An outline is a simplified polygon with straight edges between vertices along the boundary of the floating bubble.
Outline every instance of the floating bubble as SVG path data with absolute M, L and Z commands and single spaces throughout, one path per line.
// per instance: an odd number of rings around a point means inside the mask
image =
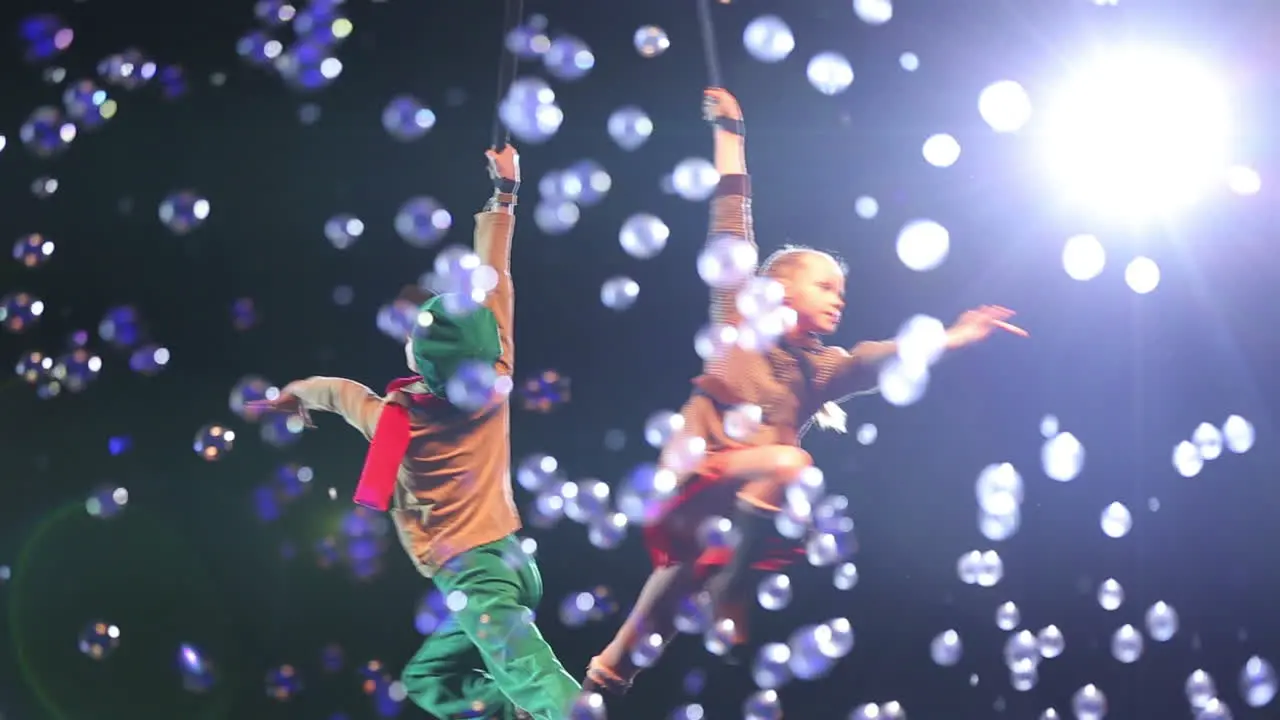
M 436 125 L 436 114 L 416 98 L 410 95 L 398 95 L 391 100 L 384 109 L 382 115 L 382 123 L 384 128 L 394 139 L 405 142 L 415 140 L 424 136 Z
M 96 621 L 89 624 L 80 635 L 78 647 L 81 653 L 94 660 L 102 660 L 109 656 L 119 646 L 121 635 L 120 629 L 115 625 L 100 621 Z
M 1140 255 L 1129 262 L 1124 271 L 1126 283 L 1134 293 L 1142 295 L 1151 293 L 1158 287 L 1161 277 L 1160 269 L 1154 260 Z
M 984 121 L 997 133 L 1010 133 L 1019 131 L 1030 120 L 1032 108 L 1029 96 L 1022 86 L 1012 80 L 1002 80 L 987 86 L 980 93 L 978 103 L 979 112 Z
M 334 247 L 340 250 L 346 249 L 353 245 L 363 234 L 365 228 L 364 223 L 353 215 L 342 213 L 334 216 L 327 220 L 324 227 L 325 236 Z
M 1111 639 L 1111 652 L 1113 657 L 1123 663 L 1129 664 L 1137 661 L 1142 655 L 1144 644 L 1142 634 L 1131 625 L 1125 624 L 1114 632 Z
M 301 691 L 303 686 L 300 675 L 292 665 L 285 664 L 272 669 L 267 673 L 265 683 L 268 697 L 277 701 L 287 701 Z
M 651 259 L 660 253 L 665 247 L 671 231 L 660 218 L 648 213 L 638 213 L 627 218 L 623 223 L 619 232 L 619 242 L 626 253 L 635 259 Z
M 141 51 L 132 48 L 120 53 L 110 55 L 98 64 L 97 71 L 100 78 L 108 84 L 131 90 L 143 87 L 155 77 L 158 71 L 158 66 L 147 58 Z
M 395 228 L 398 235 L 410 245 L 419 248 L 425 248 L 436 244 L 442 240 L 452 226 L 452 216 L 436 199 L 426 196 L 419 196 L 407 200 L 399 209 L 395 217 Z
M 208 218 L 210 211 L 210 204 L 207 199 L 193 191 L 183 190 L 168 195 L 161 203 L 159 207 L 159 218 L 164 225 L 177 235 L 184 235 L 196 229 Z
M 944 133 L 933 135 L 926 139 L 922 147 L 922 154 L 927 163 L 935 167 L 942 168 L 950 167 L 957 162 L 961 154 L 961 147 L 959 143 L 953 136 Z
M 696 202 L 701 202 L 706 200 L 714 194 L 720 179 L 720 174 L 711 162 L 703 158 L 688 158 L 677 164 L 671 176 L 673 189 L 676 194 L 683 199 Z
M 70 47 L 74 39 L 74 31 L 57 15 L 44 13 L 25 17 L 20 23 L 18 34 L 24 46 L 24 58 L 28 63 L 43 63 L 52 60 Z
M 653 25 L 645 25 L 636 30 L 633 39 L 633 44 L 637 52 L 643 57 L 652 58 L 662 54 L 670 47 L 670 40 L 667 34 L 663 29 Z
M 931 220 L 913 220 L 904 225 L 899 232 L 896 244 L 898 259 L 909 269 L 919 272 L 933 270 L 940 266 L 949 254 L 950 235 L 946 228 Z
M 595 57 L 590 48 L 582 39 L 567 34 L 553 39 L 542 57 L 547 72 L 558 79 L 566 81 L 574 81 L 584 77 L 595 67 Z
M 544 80 L 534 77 L 524 77 L 514 80 L 499 106 L 499 116 L 503 123 L 517 139 L 531 143 L 541 143 L 551 138 L 559 129 L 564 119 L 563 112 L 555 102 L 555 93 Z
M 207 461 L 215 461 L 220 459 L 233 449 L 236 436 L 234 431 L 216 423 L 203 426 L 197 434 L 194 444 L 194 451 Z
M 963 646 L 959 634 L 954 630 L 947 630 L 934 637 L 930 644 L 930 655 L 934 663 L 940 666 L 952 666 L 958 663 L 963 654 Z
M 614 111 L 609 117 L 607 123 L 607 130 L 609 135 L 620 148 L 627 151 L 633 151 L 638 149 L 648 141 L 654 130 L 654 124 L 647 114 L 638 107 L 630 106 L 625 106 Z
M 1097 593 L 1097 599 L 1099 604 L 1104 610 L 1111 611 L 1117 610 L 1123 603 L 1124 599 L 1124 592 L 1123 588 L 1117 580 L 1110 578 L 1103 581 L 1099 586 Z
M 751 56 L 757 60 L 767 63 L 776 63 L 786 59 L 795 48 L 795 38 L 790 28 L 782 19 L 775 15 L 763 15 L 751 21 L 743 31 L 743 45 Z
M 45 303 L 27 292 L 13 292 L 0 297 L 0 325 L 11 332 L 16 333 L 21 333 L 33 326 L 45 312 Z
M 893 5 L 892 0 L 853 0 L 853 9 L 855 16 L 864 23 L 875 26 L 885 24 L 893 18 Z
M 640 291 L 639 285 L 633 280 L 624 276 L 616 276 L 608 279 L 602 284 L 600 294 L 601 302 L 605 307 L 619 312 L 627 310 L 634 305 Z
M 54 242 L 40 233 L 31 233 L 21 237 L 15 242 L 13 250 L 13 258 L 28 268 L 37 267 L 45 263 L 53 254 L 55 250 Z
M 843 55 L 833 52 L 823 52 L 813 57 L 808 64 L 806 72 L 810 84 L 822 94 L 831 96 L 844 92 L 852 83 L 854 79 L 854 73 L 849 62 Z
M 50 157 L 64 152 L 75 139 L 78 133 L 76 125 L 65 117 L 59 108 L 48 106 L 36 108 L 20 128 L 19 135 L 25 147 L 34 154 L 40 157 Z

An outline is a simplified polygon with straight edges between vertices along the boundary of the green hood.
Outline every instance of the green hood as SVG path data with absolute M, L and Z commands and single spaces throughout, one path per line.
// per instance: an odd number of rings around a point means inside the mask
M 420 322 L 413 336 L 413 355 L 428 389 L 433 395 L 445 396 L 446 384 L 464 362 L 477 361 L 491 364 L 497 361 L 502 351 L 496 318 L 488 308 L 481 307 L 465 314 L 450 313 L 445 308 L 444 296 L 434 296 L 421 305 L 420 313 L 429 315 L 431 319 L 426 325 Z

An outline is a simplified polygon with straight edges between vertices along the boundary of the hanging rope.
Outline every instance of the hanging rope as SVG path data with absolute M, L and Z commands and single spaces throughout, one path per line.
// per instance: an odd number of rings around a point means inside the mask
M 707 73 L 708 85 L 712 87 L 723 87 L 715 37 L 714 26 L 711 15 L 711 0 L 697 0 L 698 6 L 698 12 Z
M 522 25 L 524 11 L 523 0 L 504 0 L 504 21 L 501 39 L 495 110 L 491 138 L 492 149 L 500 150 L 510 142 L 510 134 L 501 119 L 499 109 L 511 84 L 514 80 L 518 69 L 519 57 L 507 49 L 507 39 L 511 33 Z

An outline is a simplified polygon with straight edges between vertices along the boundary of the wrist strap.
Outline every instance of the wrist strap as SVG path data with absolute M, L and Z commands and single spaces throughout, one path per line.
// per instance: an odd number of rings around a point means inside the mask
M 745 135 L 745 124 L 743 120 L 727 117 L 716 117 L 712 124 L 717 128 L 741 137 Z
M 495 190 L 494 195 L 486 202 L 485 209 L 486 212 L 492 212 L 501 210 L 510 212 L 517 203 L 517 196 L 513 193 L 506 193 Z
M 493 182 L 495 191 L 499 193 L 513 195 L 519 190 L 520 182 L 500 177 L 496 177 Z

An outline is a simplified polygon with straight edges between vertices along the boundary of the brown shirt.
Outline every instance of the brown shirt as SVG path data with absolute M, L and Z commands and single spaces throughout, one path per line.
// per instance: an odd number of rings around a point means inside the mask
M 861 343 L 851 351 L 823 345 L 816 336 L 800 344 L 782 344 L 765 352 L 748 351 L 735 346 L 704 363 L 703 373 L 693 381 L 697 389 L 682 410 L 686 432 L 706 438 L 708 452 L 750 446 L 773 444 L 797 445 L 808 420 L 825 402 L 841 400 L 876 386 L 876 361 L 882 358 L 892 343 Z M 745 175 L 723 175 L 711 204 L 709 238 L 736 237 L 755 245 L 749 177 Z M 724 430 L 724 411 L 737 404 L 755 404 L 762 409 L 763 422 L 753 436 L 740 441 L 730 438 Z M 736 307 L 736 296 L 742 286 L 712 289 L 710 315 L 712 325 L 736 325 L 742 319 Z
M 411 445 L 399 470 L 392 514 L 402 545 L 424 575 L 431 576 L 442 565 L 462 552 L 500 539 L 521 529 L 510 480 L 510 404 L 505 399 L 475 413 L 466 413 L 445 402 L 427 409 L 411 406 Z M 475 252 L 498 272 L 499 282 L 484 303 L 495 314 L 503 350 L 496 366 L 499 375 L 512 376 L 514 361 L 513 326 L 514 311 L 513 288 L 510 272 L 510 248 L 515 218 L 509 211 L 482 212 L 475 216 Z M 339 378 L 314 377 L 297 384 L 299 397 L 308 408 L 335 412 L 371 440 L 385 402 L 409 405 L 399 391 L 382 398 L 361 383 Z M 410 385 L 407 392 L 426 392 L 426 387 Z

